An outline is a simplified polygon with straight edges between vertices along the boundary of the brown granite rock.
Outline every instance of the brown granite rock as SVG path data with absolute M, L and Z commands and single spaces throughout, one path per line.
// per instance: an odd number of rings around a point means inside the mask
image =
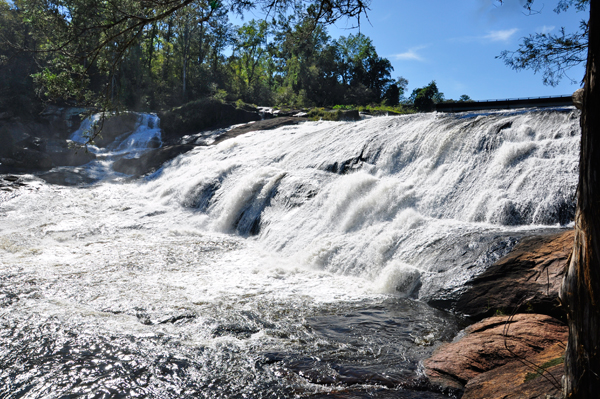
M 454 311 L 466 315 L 476 320 L 491 316 L 499 310 L 510 315 L 518 306 L 520 311 L 548 314 L 558 318 L 563 317 L 563 311 L 557 307 L 558 290 L 561 284 L 565 268 L 573 246 L 573 229 L 557 234 L 532 237 L 524 239 L 506 256 L 498 261 L 483 273 L 474 279 L 460 295 L 454 305 Z
M 532 356 L 523 361 L 513 361 L 505 365 L 480 374 L 468 382 L 462 399 L 547 399 L 547 395 L 554 397 L 560 397 L 561 392 L 561 380 L 564 373 L 564 356 L 566 342 L 554 344 L 540 353 Z
M 467 383 L 481 374 L 494 369 L 521 358 L 527 359 L 554 345 L 565 342 L 568 334 L 568 329 L 563 323 L 547 315 L 533 314 L 518 314 L 513 317 L 503 316 L 492 317 L 467 327 L 455 342 L 443 345 L 434 352 L 433 356 L 424 362 L 425 370 L 428 377 L 433 384 L 446 388 L 464 388 Z

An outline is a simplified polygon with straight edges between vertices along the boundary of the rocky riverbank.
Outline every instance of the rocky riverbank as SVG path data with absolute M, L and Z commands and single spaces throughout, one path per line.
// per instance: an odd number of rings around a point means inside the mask
M 561 379 L 564 373 L 563 358 L 568 332 L 563 313 L 558 303 L 558 292 L 573 243 L 573 230 L 557 234 L 532 237 L 523 240 L 507 255 L 470 283 L 464 292 L 452 305 L 454 311 L 471 317 L 480 321 L 466 328 L 450 343 L 442 344 L 424 364 L 426 374 L 432 384 L 442 390 L 454 392 L 456 396 L 465 399 L 522 398 L 549 398 L 560 397 Z

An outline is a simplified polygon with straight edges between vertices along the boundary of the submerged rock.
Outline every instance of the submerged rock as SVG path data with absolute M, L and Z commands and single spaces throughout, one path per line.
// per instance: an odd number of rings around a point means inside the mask
M 444 344 L 434 352 L 432 356 L 424 362 L 426 374 L 432 383 L 443 388 L 468 389 L 474 396 L 467 396 L 467 389 L 463 398 L 491 398 L 492 396 L 475 396 L 474 392 L 488 392 L 502 387 L 489 387 L 485 375 L 494 381 L 505 370 L 515 379 L 514 367 L 523 361 L 528 363 L 547 362 L 546 358 L 554 356 L 557 350 L 537 356 L 548 349 L 559 347 L 566 343 L 569 328 L 558 320 L 546 315 L 534 314 L 518 314 L 514 316 L 498 316 L 489 318 L 468 327 L 451 343 Z M 512 392 L 515 386 L 504 387 Z M 499 370 L 503 365 L 507 365 L 507 369 Z M 497 383 L 505 386 L 505 380 Z M 516 397 L 537 397 L 535 396 L 512 396 Z M 494 369 L 494 373 L 486 374 Z M 530 372 L 536 372 L 534 367 Z

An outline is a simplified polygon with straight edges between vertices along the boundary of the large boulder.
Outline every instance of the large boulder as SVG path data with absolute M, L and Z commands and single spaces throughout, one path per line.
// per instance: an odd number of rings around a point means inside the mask
M 558 307 L 558 294 L 565 268 L 573 246 L 574 237 L 572 229 L 561 233 L 525 238 L 507 255 L 495 263 L 484 272 L 471 281 L 453 304 L 453 310 L 476 320 L 491 316 L 497 312 L 509 314 L 516 310 L 547 314 L 559 318 L 564 317 L 563 310 Z
M 151 150 L 145 153 L 138 158 L 123 158 L 114 162 L 112 166 L 114 171 L 121 173 L 136 176 L 140 176 L 154 171 L 158 169 L 166 162 L 196 147 L 194 145 L 184 144 L 180 145 L 176 145 L 164 147 L 157 149 Z
M 123 112 L 117 115 L 111 116 L 99 121 L 98 125 L 94 129 L 94 134 L 98 133 L 98 134 L 93 141 L 96 146 L 101 147 L 105 147 L 115 141 L 116 138 L 127 133 L 134 132 L 139 116 L 137 113 L 131 112 Z
M 276 118 L 263 120 L 255 122 L 252 122 L 234 127 L 221 135 L 215 138 L 215 140 L 212 144 L 214 145 L 230 138 L 232 138 L 255 131 L 264 130 L 273 130 L 285 126 L 296 125 L 306 121 L 309 119 L 302 117 L 278 117 Z
M 51 169 L 54 165 L 50 156 L 46 153 L 35 149 L 25 148 L 15 148 L 11 157 L 9 158 L 3 158 L 3 163 L 18 169 L 37 170 L 46 170 Z
M 188 103 L 184 105 L 171 110 L 159 113 L 163 135 L 163 141 L 169 143 L 174 143 L 184 135 L 197 133 L 210 128 L 224 127 L 254 121 L 261 120 L 258 110 L 249 110 L 235 107 L 234 105 L 223 103 L 214 99 L 208 98 Z
M 539 353 L 531 356 L 524 361 L 513 361 L 502 366 L 480 374 L 467 382 L 462 399 L 503 399 L 507 398 L 522 399 L 545 399 L 562 397 L 561 392 L 561 379 L 564 374 L 564 363 L 565 343 L 556 343 Z
M 498 316 L 489 318 L 468 327 L 453 342 L 444 344 L 434 352 L 432 356 L 424 362 L 426 374 L 433 384 L 445 388 L 454 388 L 463 389 L 472 381 L 481 374 L 513 362 L 534 362 L 538 354 L 549 348 L 566 343 L 569 328 L 558 320 L 546 315 L 534 314 L 518 314 L 514 316 Z
M 69 148 L 65 146 L 59 149 L 55 149 L 52 151 L 48 151 L 48 154 L 52 160 L 55 166 L 78 166 L 83 165 L 87 163 L 96 159 L 96 155 L 88 151 L 84 148 Z

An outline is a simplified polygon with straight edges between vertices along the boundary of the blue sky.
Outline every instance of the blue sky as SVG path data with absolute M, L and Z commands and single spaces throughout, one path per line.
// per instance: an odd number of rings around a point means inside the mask
M 409 94 L 414 88 L 426 85 L 432 80 L 436 80 L 439 89 L 449 98 L 457 99 L 464 93 L 477 100 L 570 94 L 578 88 L 584 73 L 584 67 L 570 69 L 569 75 L 578 82 L 573 85 L 565 78 L 558 87 L 544 86 L 541 75 L 528 70 L 516 72 L 495 57 L 503 50 L 516 50 L 521 38 L 535 32 L 557 32 L 562 27 L 573 32 L 587 15 L 573 10 L 558 15 L 553 11 L 558 0 L 536 0 L 534 5 L 540 13 L 525 15 L 520 0 L 506 0 L 502 7 L 490 0 L 372 0 L 369 21 L 362 19 L 360 31 L 372 39 L 379 55 L 388 58 L 394 66 L 393 77 L 402 76 L 409 80 Z M 330 27 L 329 32 L 333 38 L 359 31 L 349 29 L 357 21 L 344 21 Z

